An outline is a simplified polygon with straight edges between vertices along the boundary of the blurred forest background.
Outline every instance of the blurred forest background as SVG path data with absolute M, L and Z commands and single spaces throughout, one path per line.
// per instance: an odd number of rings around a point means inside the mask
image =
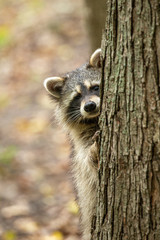
M 55 122 L 53 115 L 53 106 L 48 97 L 43 87 L 43 80 L 47 77 L 60 75 L 62 73 L 68 72 L 81 65 L 88 59 L 90 51 L 84 17 L 85 8 L 83 0 L 21 0 L 17 1 L 11 0 L 0 0 L 0 239 L 5 240 L 79 240 L 78 208 L 75 202 L 75 196 L 69 171 L 70 167 L 69 155 L 70 151 L 69 143 L 66 136 Z

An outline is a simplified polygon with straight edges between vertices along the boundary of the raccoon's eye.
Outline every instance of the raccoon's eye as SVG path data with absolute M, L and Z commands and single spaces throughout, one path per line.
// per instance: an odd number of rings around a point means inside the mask
M 78 100 L 79 99 L 81 98 L 81 94 L 77 94 L 74 99 Z
M 96 85 L 90 88 L 90 89 L 95 91 L 99 91 L 99 87 L 100 86 Z

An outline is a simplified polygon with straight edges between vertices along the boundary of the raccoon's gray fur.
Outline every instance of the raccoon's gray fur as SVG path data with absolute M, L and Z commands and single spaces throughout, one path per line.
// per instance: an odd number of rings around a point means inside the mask
M 100 106 L 99 87 L 101 74 L 100 65 L 100 56 L 101 50 L 97 49 L 92 55 L 89 62 L 76 70 L 69 73 L 64 77 L 54 77 L 48 78 L 43 82 L 46 89 L 51 95 L 55 102 L 57 103 L 56 116 L 58 120 L 67 131 L 73 144 L 73 150 L 72 168 L 78 197 L 78 201 L 80 208 L 82 229 L 83 233 L 83 240 L 89 240 L 90 238 L 91 222 L 94 211 L 96 199 L 97 170 L 98 155 L 97 146 L 95 140 L 93 139 L 95 134 L 98 129 L 98 119 Z

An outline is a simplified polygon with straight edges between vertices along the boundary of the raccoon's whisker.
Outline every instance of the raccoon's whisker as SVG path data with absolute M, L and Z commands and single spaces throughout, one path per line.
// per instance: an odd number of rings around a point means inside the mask
M 77 113 L 75 113 L 69 116 L 68 120 L 67 121 L 67 122 L 74 121 L 78 120 L 81 115 L 80 115 L 78 111 Z
M 80 114 L 79 108 L 75 109 L 74 109 L 66 114 L 69 115 L 67 116 L 78 114 Z
M 68 113 L 68 118 L 66 122 L 66 123 L 70 123 L 74 124 L 74 122 L 78 123 L 79 121 L 79 117 L 80 119 L 81 115 L 78 109 L 77 111 L 73 110 L 72 112 Z
M 67 113 L 67 115 L 75 114 L 76 113 L 80 113 L 79 110 L 80 109 L 73 109 L 73 111 Z

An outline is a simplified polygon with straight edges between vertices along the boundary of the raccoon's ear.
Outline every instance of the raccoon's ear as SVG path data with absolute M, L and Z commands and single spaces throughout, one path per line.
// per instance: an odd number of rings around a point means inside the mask
M 51 77 L 44 80 L 44 86 L 47 91 L 52 95 L 54 95 L 52 96 L 56 98 L 54 99 L 59 99 L 61 95 L 61 91 L 64 84 L 64 80 L 66 79 L 59 77 Z
M 96 50 L 91 56 L 89 62 L 89 66 L 94 67 L 100 67 L 101 65 L 101 58 L 100 60 L 101 53 L 101 49 L 100 48 Z

